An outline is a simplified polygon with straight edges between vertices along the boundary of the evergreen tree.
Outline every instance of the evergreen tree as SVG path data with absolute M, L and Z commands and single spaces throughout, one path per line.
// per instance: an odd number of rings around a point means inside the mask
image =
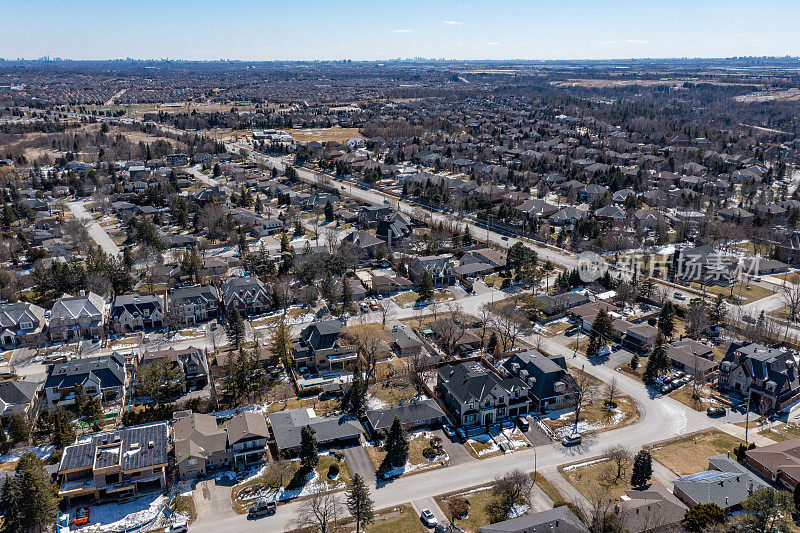
M 466 226 L 465 231 L 462 237 L 462 244 L 465 246 L 471 246 L 473 242 L 473 240 L 469 226 Z
M 78 384 L 73 387 L 74 401 L 74 405 L 77 412 L 80 415 L 84 410 L 89 401 L 89 398 L 85 391 L 83 385 Z
M 319 463 L 318 446 L 314 430 L 311 426 L 307 425 L 301 429 L 301 442 L 299 455 L 301 468 L 310 473 Z
M 609 316 L 605 310 L 600 310 L 592 324 L 589 336 L 589 342 L 586 351 L 587 357 L 592 357 L 597 355 L 602 347 L 606 345 L 606 340 L 612 338 L 613 332 L 611 320 Z
M 658 319 L 658 328 L 663 335 L 668 338 L 672 337 L 675 327 L 675 308 L 671 301 L 667 300 L 663 306 Z
M 280 249 L 282 253 L 284 253 L 289 252 L 290 242 L 290 241 L 289 237 L 287 233 L 283 233 L 281 236 L 280 245 Z
M 238 349 L 244 343 L 246 331 L 244 321 L 235 306 L 228 314 L 226 325 L 226 331 L 228 342 Z
M 348 509 L 356 524 L 356 533 L 360 533 L 361 529 L 374 521 L 373 501 L 370 497 L 369 490 L 366 484 L 360 474 L 356 473 L 346 494 L 346 504 Z
M 718 294 L 714 302 L 707 310 L 707 316 L 709 324 L 713 326 L 721 325 L 725 320 L 727 313 L 725 302 L 722 294 Z
M 640 487 L 646 485 L 652 476 L 652 458 L 650 453 L 645 450 L 640 450 L 635 457 L 632 470 L 631 485 L 635 487 Z
M 53 423 L 54 427 L 53 432 L 53 445 L 58 449 L 62 449 L 66 446 L 71 445 L 75 440 L 76 436 L 74 427 L 68 414 L 64 409 L 59 409 L 53 413 Z
M 433 282 L 430 275 L 427 270 L 424 270 L 421 275 L 419 280 L 418 293 L 419 300 L 424 301 L 429 301 L 433 297 L 434 287 Z
M 93 427 L 97 432 L 101 429 L 105 419 L 104 416 L 101 402 L 99 398 L 94 398 L 87 404 L 86 413 L 84 416 L 84 422 Z
M 364 379 L 363 374 L 360 368 L 356 368 L 353 373 L 353 377 L 349 388 L 343 398 L 344 407 L 357 416 L 364 416 L 367 406 L 367 385 Z
M 9 422 L 8 431 L 12 441 L 14 444 L 26 442 L 30 439 L 31 430 L 30 423 L 25 415 L 21 413 L 15 413 L 11 418 Z
M 325 205 L 324 210 L 325 219 L 327 223 L 333 222 L 334 218 L 334 211 L 333 206 L 330 200 L 328 200 Z
M 58 488 L 46 471 L 42 460 L 32 453 L 25 453 L 17 463 L 14 475 L 7 478 L 0 493 L 0 505 L 3 516 L 2 533 L 22 533 L 47 531 L 54 526 L 58 512 Z
M 656 336 L 655 343 L 647 362 L 643 376 L 643 379 L 646 384 L 653 384 L 658 376 L 664 371 L 669 369 L 670 363 L 667 353 L 664 338 L 660 330 Z
M 341 301 L 341 313 L 352 310 L 353 306 L 353 299 L 354 299 L 352 287 L 350 285 L 347 278 L 342 278 Z
M 278 362 L 283 363 L 287 372 L 291 367 L 293 362 L 292 349 L 292 338 L 290 328 L 283 315 L 274 328 L 270 340 L 270 349 L 274 359 Z
M 249 251 L 249 246 L 247 241 L 247 237 L 245 231 L 240 227 L 238 234 L 238 252 L 242 260 L 246 257 Z
M 690 507 L 687 511 L 682 522 L 685 529 L 691 533 L 700 533 L 707 530 L 711 526 L 718 524 L 724 524 L 726 518 L 726 514 L 720 507 L 712 503 L 710 504 L 700 504 Z
M 493 329 L 486 347 L 486 352 L 489 353 L 493 353 L 495 348 L 498 344 L 498 340 L 496 332 Z
M 408 459 L 409 441 L 404 427 L 399 417 L 395 417 L 387 435 L 386 441 L 384 448 L 387 453 L 385 460 L 389 468 L 396 467 L 401 467 L 405 465 Z

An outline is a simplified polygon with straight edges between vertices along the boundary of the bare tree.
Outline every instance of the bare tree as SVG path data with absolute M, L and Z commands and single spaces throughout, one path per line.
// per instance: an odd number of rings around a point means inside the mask
M 610 405 L 615 405 L 615 400 L 619 393 L 619 386 L 616 377 L 613 377 L 610 381 L 605 384 L 603 391 L 606 403 Z
M 493 494 L 498 497 L 506 515 L 513 506 L 519 504 L 529 504 L 530 500 L 530 494 L 534 484 L 533 478 L 525 472 L 519 469 L 515 469 L 504 476 L 495 479 L 492 489 Z
M 388 336 L 385 329 L 381 325 L 375 324 L 363 324 L 346 328 L 342 333 L 342 337 L 352 344 L 356 346 L 363 363 L 363 371 L 365 372 L 367 384 L 374 380 L 376 376 L 377 363 L 381 360 L 389 356 L 389 352 Z
M 268 463 L 263 476 L 263 478 L 265 483 L 277 494 L 291 478 L 294 473 L 292 463 L 284 459 L 279 458 Z
M 797 321 L 797 315 L 800 310 L 800 276 L 795 274 L 791 276 L 787 276 L 786 282 L 781 289 L 781 299 L 787 309 L 789 323 Z
M 381 320 L 383 325 L 385 326 L 388 320 L 393 319 L 396 315 L 396 306 L 392 304 L 390 299 L 385 299 L 380 302 L 379 308 L 379 312 L 381 316 Z
M 631 455 L 629 450 L 622 444 L 615 444 L 608 447 L 604 450 L 604 454 L 609 460 L 612 466 L 611 473 L 613 477 L 612 483 L 615 483 L 624 477 L 627 469 L 631 462 Z
M 588 375 L 583 372 L 579 372 L 575 378 L 575 386 L 576 390 L 573 396 L 574 420 L 574 430 L 577 431 L 577 429 L 582 411 L 589 398 L 594 396 L 596 389 Z
M 482 325 L 481 338 L 481 342 L 482 346 L 485 346 L 485 339 L 487 328 L 492 318 L 492 311 L 488 304 L 483 304 L 478 308 L 479 317 L 481 321 Z
M 323 482 L 314 482 L 308 490 L 308 496 L 298 510 L 294 525 L 297 529 L 313 531 L 319 533 L 332 533 L 338 529 L 337 524 L 339 517 L 343 515 L 343 504 L 334 492 L 328 490 L 327 484 Z
M 498 331 L 499 336 L 504 352 L 513 349 L 520 334 L 524 329 L 531 325 L 521 308 L 512 302 L 510 305 L 503 305 L 495 313 L 493 320 L 494 325 Z

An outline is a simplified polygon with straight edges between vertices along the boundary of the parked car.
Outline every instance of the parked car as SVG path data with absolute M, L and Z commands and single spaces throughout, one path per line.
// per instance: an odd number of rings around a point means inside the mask
M 574 433 L 564 437 L 562 440 L 562 445 L 567 446 L 572 446 L 581 444 L 582 440 L 582 435 L 578 433 Z
M 752 316 L 748 315 L 743 315 L 742 317 L 742 321 L 752 324 L 754 324 L 757 322 L 756 321 Z
M 456 434 L 456 433 L 453 427 L 447 424 L 443 424 L 442 428 L 444 432 L 447 436 L 453 438 Z
M 75 512 L 74 521 L 74 526 L 81 526 L 85 525 L 89 522 L 90 512 L 90 508 L 87 506 L 83 506 L 77 508 Z
M 257 518 L 261 517 L 275 514 L 277 507 L 275 502 L 260 501 L 253 506 L 249 509 L 248 516 L 252 518 Z
M 666 384 L 661 387 L 660 392 L 663 394 L 667 394 L 673 390 L 673 388 L 671 384 Z
M 438 521 L 431 511 L 428 509 L 423 509 L 420 514 L 420 517 L 422 521 L 427 527 L 431 528 L 435 527 L 438 523 Z
M 164 531 L 164 533 L 188 533 L 188 526 L 186 521 L 180 521 L 182 522 L 177 522 L 172 525 L 167 527 Z
M 715 417 L 722 416 L 726 414 L 726 410 L 724 407 L 718 406 L 712 406 L 707 408 L 707 416 L 711 417 Z
M 674 298 L 678 300 L 685 300 L 685 296 L 681 293 L 679 292 L 675 292 L 674 294 Z
M 506 236 L 502 236 L 501 239 L 501 240 L 506 241 L 510 240 L 508 239 L 510 238 Z
M 517 426 L 523 431 L 529 431 L 530 429 L 530 425 L 528 421 L 525 417 L 517 417 L 516 422 Z

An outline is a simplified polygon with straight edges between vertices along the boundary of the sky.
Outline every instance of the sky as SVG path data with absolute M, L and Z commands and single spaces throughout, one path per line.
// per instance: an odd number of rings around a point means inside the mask
M 800 55 L 800 0 L 653 0 L 625 1 L 541 0 L 501 1 L 407 0 L 391 2 L 383 0 L 260 0 L 2 0 L 4 25 L 0 35 L 0 57 L 33 59 L 45 56 L 75 59 L 113 59 L 117 58 L 211 60 L 323 60 L 338 59 L 371 60 L 420 57 L 450 59 L 600 59 Z

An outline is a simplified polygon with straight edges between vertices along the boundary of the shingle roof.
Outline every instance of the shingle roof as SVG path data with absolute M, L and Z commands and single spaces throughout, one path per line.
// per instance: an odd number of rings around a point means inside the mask
M 120 387 L 125 385 L 125 363 L 123 357 L 118 354 L 111 355 L 77 359 L 64 363 L 53 364 L 48 367 L 48 376 L 44 384 L 44 388 L 69 388 L 83 383 L 90 374 L 100 378 L 101 388 Z
M 229 442 L 233 444 L 249 436 L 257 436 L 267 438 L 269 435 L 265 417 L 260 414 L 252 412 L 241 412 L 225 424 Z
M 552 533 L 588 533 L 588 529 L 566 505 L 556 508 L 522 516 L 512 519 L 478 528 L 480 533 L 526 533 L 538 531 Z
M 301 440 L 301 431 L 304 426 L 309 425 L 314 429 L 317 441 L 321 443 L 344 439 L 357 437 L 363 433 L 362 427 L 355 416 L 349 414 L 329 417 L 316 417 L 312 409 L 299 408 L 291 410 L 277 412 L 269 415 L 269 422 L 279 450 L 290 449 L 300 446 Z
M 404 422 L 413 424 L 417 424 L 444 417 L 445 413 L 434 399 L 426 399 L 403 405 L 372 410 L 367 412 L 366 416 L 372 428 L 377 430 L 389 428 L 393 422 L 395 417 L 399 418 Z

